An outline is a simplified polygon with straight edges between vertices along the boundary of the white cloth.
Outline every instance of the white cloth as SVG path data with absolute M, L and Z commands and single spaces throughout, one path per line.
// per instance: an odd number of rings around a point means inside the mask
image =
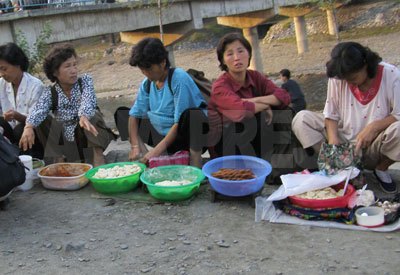
M 282 211 L 275 208 L 273 201 L 281 200 L 289 196 L 333 185 L 343 181 L 349 171 L 343 170 L 335 176 L 329 177 L 316 174 L 292 174 L 282 175 L 281 177 L 283 184 L 273 193 L 268 198 L 259 196 L 256 199 L 255 222 L 259 222 L 265 220 L 274 223 L 280 223 L 302 225 L 354 230 L 382 232 L 388 232 L 395 231 L 400 229 L 400 219 L 392 224 L 374 228 L 367 228 L 356 225 L 351 225 L 330 221 L 318 221 L 306 220 L 286 214 Z M 350 179 L 356 177 L 360 171 L 356 168 L 353 169 Z
M 265 197 L 256 197 L 256 206 L 255 221 L 259 222 L 262 220 L 266 220 L 272 223 L 279 223 L 300 225 L 321 227 L 342 229 L 363 231 L 386 232 L 390 232 L 395 231 L 400 229 L 400 218 L 395 222 L 391 224 L 379 227 L 373 228 L 368 228 L 356 225 L 351 225 L 330 221 L 318 221 L 306 220 L 286 214 L 280 210 L 274 208 L 271 202 L 267 201 Z
M 7 82 L 2 78 L 0 78 L 0 115 L 10 110 L 14 110 L 26 116 L 27 116 L 41 95 L 44 88 L 42 81 L 26 72 L 24 72 L 18 89 L 16 98 L 15 99 L 13 87 L 11 83 Z M 16 121 L 8 122 L 13 128 L 17 125 Z
M 378 92 L 374 99 L 366 105 L 362 105 L 355 97 L 352 93 L 346 80 L 342 80 L 330 78 L 328 84 L 327 98 L 323 114 L 327 118 L 337 121 L 342 121 L 343 137 L 349 141 L 354 141 L 358 133 L 365 128 L 365 126 L 374 121 L 380 120 L 386 117 L 390 114 L 398 120 L 400 120 L 400 70 L 393 65 L 381 62 L 380 64 L 384 66 L 383 70 L 382 79 Z

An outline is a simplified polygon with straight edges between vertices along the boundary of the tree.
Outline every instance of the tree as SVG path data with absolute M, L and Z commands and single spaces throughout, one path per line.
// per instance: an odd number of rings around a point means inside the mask
M 48 49 L 47 41 L 50 36 L 52 32 L 51 24 L 48 20 L 43 26 L 43 28 L 32 47 L 30 47 L 27 41 L 25 34 L 19 29 L 16 30 L 16 43 L 24 52 L 27 56 L 29 60 L 30 64 L 28 71 L 31 73 L 39 73 L 41 70 L 41 66 Z

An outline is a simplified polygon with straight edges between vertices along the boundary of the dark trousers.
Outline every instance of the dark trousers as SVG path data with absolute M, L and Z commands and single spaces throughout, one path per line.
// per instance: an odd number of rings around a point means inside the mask
M 130 108 L 129 108 L 125 106 L 122 106 L 117 108 L 117 109 L 114 113 L 114 120 L 119 133 L 120 137 L 122 141 L 128 140 L 129 136 L 129 130 L 128 132 L 129 122 L 129 114 Z
M 195 151 L 200 151 L 204 152 L 207 148 L 207 134 L 209 130 L 207 117 L 200 108 L 193 108 L 192 109 L 188 109 L 183 112 L 178 123 L 178 132 L 177 137 L 173 143 L 167 148 L 167 152 L 170 154 L 174 153 L 180 150 L 187 150 L 191 149 Z M 138 133 L 143 142 L 154 147 L 165 137 L 157 132 L 157 130 L 153 127 L 148 119 L 139 119 Z
M 10 142 L 18 146 L 25 127 L 25 123 L 21 123 L 17 124 L 13 129 L 10 125 L 3 117 L 0 117 L 0 125 L 4 130 L 4 136 L 8 138 Z M 35 136 L 35 142 L 32 147 L 33 148 L 26 150 L 28 151 L 21 151 L 21 154 L 25 154 L 33 156 L 31 157 L 42 159 L 43 157 L 44 152 L 43 147 L 40 141 L 37 136 L 36 134 Z
M 282 174 L 290 173 L 308 168 L 313 169 L 317 167 L 316 162 L 316 156 L 308 156 L 291 130 L 291 124 L 294 113 L 290 108 L 283 110 L 273 110 L 273 118 L 272 122 L 269 126 L 265 120 L 265 113 L 262 112 L 252 117 L 236 123 L 227 123 L 222 126 L 221 136 L 218 143 L 214 146 L 215 156 L 238 155 L 247 155 L 259 157 L 270 162 L 273 168 L 272 177 L 273 179 Z
M 57 121 L 51 114 L 40 125 L 36 130 L 38 138 L 44 146 L 44 157 L 48 162 L 52 162 L 57 158 L 62 157 L 69 162 L 87 162 L 92 163 L 93 159 L 93 147 L 100 147 L 104 150 L 115 137 L 109 128 L 105 124 L 104 120 L 100 111 L 96 110 L 96 115 L 89 120 L 95 127 L 99 134 L 96 136 L 80 127 L 78 123 L 75 129 L 74 141 L 67 141 L 64 136 L 64 132 L 63 128 L 64 122 Z

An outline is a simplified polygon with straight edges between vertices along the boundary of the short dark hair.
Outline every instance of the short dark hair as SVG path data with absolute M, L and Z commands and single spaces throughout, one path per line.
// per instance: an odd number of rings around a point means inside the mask
M 288 79 L 290 79 L 291 75 L 291 72 L 287 69 L 282 69 L 280 72 L 280 74 Z
M 25 72 L 28 70 L 29 66 L 29 61 L 25 53 L 24 52 L 17 44 L 10 42 L 11 43 L 7 43 L 0 46 L 0 59 L 5 61 L 10 64 L 15 66 L 19 66 L 21 70 Z
M 360 71 L 367 64 L 367 69 L 368 77 L 372 78 L 376 76 L 378 65 L 383 59 L 376 53 L 371 50 L 367 47 L 355 42 L 343 42 L 336 45 L 332 50 L 331 55 L 331 59 L 326 63 L 327 73 L 327 77 L 336 77 L 339 79 L 344 79 L 351 74 Z
M 223 71 L 227 71 L 228 69 L 224 62 L 223 57 L 224 59 L 224 54 L 227 45 L 232 43 L 236 41 L 238 41 L 245 47 L 249 54 L 249 63 L 247 66 L 251 63 L 250 62 L 252 55 L 252 48 L 249 42 L 239 33 L 233 32 L 234 33 L 229 33 L 223 36 L 219 41 L 217 47 L 217 56 L 220 63 L 219 68 Z
M 65 61 L 72 57 L 77 57 L 76 51 L 72 45 L 72 44 L 67 43 L 69 44 L 61 44 L 56 46 L 52 48 L 46 56 L 43 63 L 43 68 L 46 75 L 48 79 L 52 82 L 57 82 L 57 78 L 53 75 Z
M 170 66 L 170 62 L 168 58 L 168 52 L 160 39 L 154 38 L 146 38 L 141 40 L 138 44 L 133 47 L 129 63 L 132 66 L 142 68 L 149 68 L 155 64 L 159 64 L 166 60 L 166 67 L 169 68 Z

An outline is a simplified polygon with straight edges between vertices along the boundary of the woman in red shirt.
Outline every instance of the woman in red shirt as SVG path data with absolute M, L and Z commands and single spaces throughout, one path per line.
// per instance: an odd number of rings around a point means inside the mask
M 218 156 L 239 154 L 257 156 L 271 161 L 272 153 L 276 151 L 276 145 L 290 145 L 291 141 L 290 123 L 292 116 L 292 111 L 286 108 L 290 102 L 290 95 L 284 90 L 278 87 L 262 73 L 248 69 L 252 53 L 252 48 L 248 41 L 239 33 L 229 33 L 220 40 L 216 50 L 220 64 L 219 66 L 224 72 L 213 84 L 208 110 L 210 126 L 210 134 L 209 138 L 210 146 L 214 146 L 215 152 L 213 157 Z M 280 131 L 275 127 L 278 122 L 281 126 L 286 123 L 288 131 L 284 132 Z

